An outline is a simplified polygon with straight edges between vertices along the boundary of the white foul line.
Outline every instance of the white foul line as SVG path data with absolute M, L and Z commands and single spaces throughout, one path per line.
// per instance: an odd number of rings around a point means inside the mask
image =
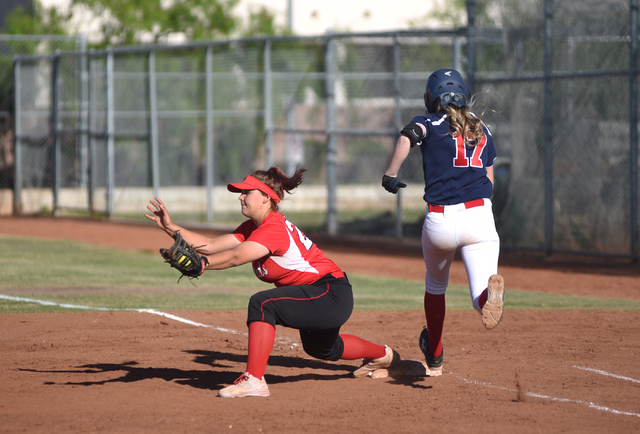
M 582 367 L 576 365 L 572 367 L 579 369 L 592 372 L 599 374 L 616 378 L 637 383 L 640 383 L 640 380 L 628 377 L 621 376 L 604 371 L 590 368 Z
M 52 302 L 44 300 L 40 300 L 18 297 L 16 297 L 0 294 L 0 299 L 5 299 L 13 301 L 17 301 L 34 303 L 49 306 L 57 306 L 66 308 L 91 310 L 110 311 L 116 310 L 116 309 L 97 307 L 92 307 L 82 306 Z
M 151 309 L 120 309 L 99 307 L 95 307 L 67 304 L 53 302 L 49 301 L 18 297 L 0 294 L 0 299 L 5 299 L 13 301 L 29 302 L 49 306 L 56 306 L 73 309 L 108 311 L 134 311 L 162 316 L 184 323 L 200 327 L 210 328 L 222 332 L 244 336 L 248 336 L 248 333 L 217 327 L 196 322 L 167 313 Z M 298 349 L 299 345 L 298 343 L 286 338 L 276 337 L 276 341 L 286 345 L 290 345 L 292 349 Z
M 221 328 L 196 322 L 183 318 L 167 313 L 154 310 L 155 309 L 129 309 L 139 312 L 144 313 L 148 313 L 163 316 L 177 321 L 196 326 L 200 327 L 211 328 L 220 331 L 238 335 L 247 335 L 247 333 L 238 332 L 234 330 Z
M 636 413 L 618 410 L 590 402 L 584 402 L 580 400 L 575 400 L 571 399 L 554 397 L 531 392 L 525 392 L 526 396 L 560 402 L 579 404 L 583 404 L 593 409 L 610 412 L 616 414 L 629 416 L 640 417 L 640 413 Z M 453 375 L 457 378 L 466 383 L 480 385 L 505 391 L 514 393 L 518 390 L 499 386 L 495 386 L 490 383 L 476 381 L 458 377 L 450 372 Z M 613 374 L 609 374 L 604 371 L 593 370 L 588 368 L 581 368 L 575 365 L 574 367 L 608 375 L 620 378 L 632 380 L 633 381 L 637 381 L 637 380 L 624 377 L 619 377 Z

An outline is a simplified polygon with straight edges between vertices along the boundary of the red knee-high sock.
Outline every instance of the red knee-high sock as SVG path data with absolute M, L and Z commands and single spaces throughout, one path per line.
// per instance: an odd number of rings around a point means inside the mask
M 259 379 L 263 378 L 270 353 L 273 347 L 275 339 L 275 327 L 268 323 L 256 321 L 258 322 L 253 322 L 249 325 L 248 358 L 246 372 Z
M 349 334 L 340 334 L 344 344 L 344 350 L 341 359 L 348 360 L 353 360 L 362 358 L 365 359 L 377 359 L 385 356 L 386 352 L 384 346 L 378 345 Z
M 424 303 L 424 307 L 429 337 L 429 352 L 436 357 L 440 356 L 442 349 L 442 335 L 446 309 L 445 299 L 445 295 L 433 295 L 425 292 Z
M 481 294 L 478 299 L 478 301 L 480 309 L 482 309 L 486 303 L 487 299 L 488 293 L 487 294 L 488 289 L 485 289 Z

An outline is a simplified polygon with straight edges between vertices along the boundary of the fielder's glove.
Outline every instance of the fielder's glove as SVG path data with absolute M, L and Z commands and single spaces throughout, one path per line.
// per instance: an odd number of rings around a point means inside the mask
M 383 174 L 382 182 L 382 186 L 390 193 L 397 194 L 399 188 L 406 188 L 407 184 L 400 182 L 397 177 L 391 177 Z
M 175 242 L 169 249 L 160 248 L 160 254 L 170 266 L 177 269 L 183 275 L 178 279 L 178 283 L 182 277 L 187 276 L 190 280 L 199 277 L 205 270 L 209 263 L 206 257 L 198 254 L 193 246 L 189 246 L 181 236 L 178 230 L 173 235 Z

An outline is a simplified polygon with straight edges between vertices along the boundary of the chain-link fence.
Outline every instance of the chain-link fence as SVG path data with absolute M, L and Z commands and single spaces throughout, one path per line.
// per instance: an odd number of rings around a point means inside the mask
M 239 181 L 254 170 L 276 165 L 291 173 L 299 163 L 308 169 L 303 185 L 280 208 L 304 230 L 341 235 L 377 235 L 419 237 L 425 206 L 422 197 L 424 186 L 419 150 L 412 150 L 399 175 L 409 186 L 394 197 L 379 186 L 401 127 L 424 108 L 422 95 L 430 71 L 451 66 L 463 72 L 479 103 L 476 107 L 491 128 L 498 153 L 495 169 L 494 210 L 503 246 L 552 252 L 570 252 L 638 258 L 637 171 L 637 0 L 553 2 L 549 0 L 530 0 L 518 2 L 496 2 L 501 27 L 489 27 L 469 9 L 469 28 L 434 31 L 412 31 L 371 34 L 330 34 L 320 37 L 270 37 L 174 46 L 127 47 L 81 53 L 64 51 L 53 56 L 19 56 L 15 63 L 16 97 L 16 173 L 15 208 L 23 212 L 38 211 L 45 202 L 55 212 L 78 209 L 124 218 L 141 215 L 153 195 L 167 201 L 176 221 L 237 225 L 242 219 L 236 195 L 226 192 L 226 183 Z
M 14 187 L 14 119 L 14 81 L 13 64 L 14 56 L 50 53 L 56 50 L 72 51 L 86 49 L 85 39 L 81 36 L 77 37 L 63 36 L 50 36 L 0 35 L 0 213 L 5 214 L 11 212 L 13 204 L 11 193 Z
M 405 165 L 410 188 L 404 193 L 402 210 L 408 225 L 395 225 L 396 198 L 380 188 L 380 178 L 404 121 L 413 113 L 423 111 L 422 91 L 430 70 L 445 62 L 462 68 L 464 31 L 447 31 L 398 34 L 350 35 L 316 38 L 279 38 L 239 40 L 174 47 L 136 47 L 91 52 L 22 57 L 16 59 L 17 109 L 20 115 L 16 126 L 20 165 L 16 208 L 28 213 L 39 209 L 44 196 L 54 211 L 82 209 L 123 217 L 139 213 L 153 195 L 176 198 L 186 218 L 207 222 L 235 224 L 241 218 L 235 195 L 228 195 L 225 184 L 242 179 L 254 169 L 276 165 L 291 173 L 298 164 L 308 168 L 303 186 L 282 206 L 300 226 L 332 233 L 390 234 L 416 224 L 423 212 L 421 163 L 415 159 Z M 439 52 L 426 65 L 420 51 L 423 44 L 431 44 Z M 31 91 L 47 92 L 43 106 L 36 107 L 37 96 Z M 49 144 L 45 147 L 29 144 L 29 139 Z M 45 87 L 31 85 L 46 76 Z
M 477 28 L 475 47 L 475 91 L 485 105 L 496 112 L 489 115 L 502 168 L 498 164 L 495 204 L 495 211 L 503 243 L 541 248 L 548 252 L 574 251 L 638 257 L 637 144 L 638 119 L 637 114 L 638 98 L 637 79 L 638 2 L 625 0 L 552 2 L 547 0 L 522 2 L 512 16 L 521 16 L 523 21 L 511 20 L 517 26 L 498 29 Z

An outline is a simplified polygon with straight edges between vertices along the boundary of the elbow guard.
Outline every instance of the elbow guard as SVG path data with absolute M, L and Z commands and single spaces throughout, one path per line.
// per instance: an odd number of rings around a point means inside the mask
M 422 129 L 419 125 L 415 124 L 410 124 L 406 126 L 401 130 L 400 134 L 409 138 L 411 144 L 411 148 L 421 143 L 425 136 Z

